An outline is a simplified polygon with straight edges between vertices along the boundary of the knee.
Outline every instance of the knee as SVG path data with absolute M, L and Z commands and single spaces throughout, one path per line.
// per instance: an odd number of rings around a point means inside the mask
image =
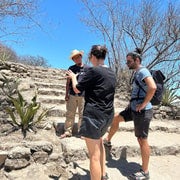
M 117 125 L 122 121 L 122 119 L 120 115 L 119 114 L 115 114 L 112 124 Z
M 147 138 L 140 138 L 142 137 L 138 138 L 138 141 L 140 146 L 144 146 L 148 145 L 148 143 Z
M 68 110 L 66 113 L 66 116 L 69 117 L 74 117 L 76 113 L 76 112 Z
M 96 162 L 100 161 L 100 157 L 98 156 L 91 156 L 91 161 Z
M 98 154 L 93 154 L 89 155 L 89 157 L 90 161 L 95 162 L 101 161 L 100 160 L 100 154 L 96 153 Z

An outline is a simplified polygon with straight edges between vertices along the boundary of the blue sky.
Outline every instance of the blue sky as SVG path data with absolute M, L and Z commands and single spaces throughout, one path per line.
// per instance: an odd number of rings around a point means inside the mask
M 22 43 L 15 44 L 11 44 L 10 47 L 19 55 L 27 55 L 36 56 L 38 55 L 44 57 L 52 67 L 66 69 L 73 64 L 69 57 L 71 50 L 75 49 L 84 50 L 85 52 L 84 60 L 90 49 L 93 44 L 99 44 L 103 43 L 95 34 L 91 33 L 87 27 L 80 21 L 80 17 L 82 9 L 81 4 L 76 0 L 63 0 L 65 1 L 57 0 L 42 0 L 41 7 L 41 11 L 43 14 L 41 22 L 45 29 L 48 33 L 43 32 L 37 29 L 32 31 L 26 38 L 26 40 Z

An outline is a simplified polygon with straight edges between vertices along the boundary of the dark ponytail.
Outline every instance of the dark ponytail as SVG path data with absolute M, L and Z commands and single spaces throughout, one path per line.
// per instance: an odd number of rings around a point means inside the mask
M 105 59 L 106 57 L 107 50 L 106 46 L 97 45 L 93 45 L 89 54 L 89 56 L 93 55 L 98 59 Z
M 135 60 L 137 58 L 139 58 L 140 62 L 142 61 L 141 54 L 142 56 L 142 49 L 140 48 L 136 48 L 135 51 L 131 52 L 126 55 L 127 56 L 125 57 L 130 56 Z
M 141 56 L 142 52 L 142 49 L 138 48 L 136 48 L 134 52 L 135 52 Z

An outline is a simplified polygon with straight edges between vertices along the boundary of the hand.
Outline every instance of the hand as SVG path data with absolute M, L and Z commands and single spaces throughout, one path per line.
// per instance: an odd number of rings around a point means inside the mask
M 68 101 L 69 100 L 69 96 L 67 96 L 69 95 L 65 96 L 65 101 Z
M 140 111 L 144 109 L 146 105 L 142 103 L 143 104 L 137 104 L 136 107 L 136 112 L 142 112 Z
M 72 78 L 77 76 L 78 74 L 73 73 L 71 70 L 70 70 L 66 71 L 66 73 L 67 77 L 72 79 Z

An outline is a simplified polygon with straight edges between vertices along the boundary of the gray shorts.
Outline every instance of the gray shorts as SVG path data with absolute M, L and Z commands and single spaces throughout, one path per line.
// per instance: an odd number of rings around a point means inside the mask
M 148 136 L 150 122 L 153 116 L 153 112 L 152 109 L 146 110 L 142 110 L 144 111 L 138 112 L 132 111 L 130 107 L 128 107 L 123 111 L 118 114 L 120 115 L 124 118 L 125 122 L 132 121 L 134 121 L 135 135 L 136 137 L 141 138 L 139 137 L 143 138 L 147 138 Z

